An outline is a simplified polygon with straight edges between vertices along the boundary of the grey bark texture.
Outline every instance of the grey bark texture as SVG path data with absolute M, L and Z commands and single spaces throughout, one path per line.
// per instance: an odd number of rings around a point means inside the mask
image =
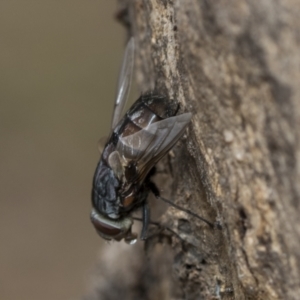
M 103 255 L 97 270 L 102 270 L 93 286 L 93 292 L 88 299 L 127 299 L 300 299 L 300 143 L 300 2 L 293 0 L 263 1 L 239 0 L 215 1 L 201 0 L 131 0 L 119 2 L 128 31 L 136 39 L 136 77 L 140 91 L 157 90 L 180 102 L 182 111 L 189 111 L 193 113 L 192 123 L 184 137 L 173 150 L 173 154 L 164 160 L 159 166 L 162 176 L 173 179 L 164 186 L 161 179 L 159 184 L 177 204 L 189 209 L 207 219 L 221 224 L 222 229 L 211 229 L 204 223 L 182 212 L 169 208 L 162 218 L 162 223 L 173 229 L 181 237 L 160 235 L 149 239 L 145 245 L 145 252 L 141 245 L 128 248 L 115 244 L 109 246 L 110 259 Z M 103 284 L 104 277 L 110 284 Z

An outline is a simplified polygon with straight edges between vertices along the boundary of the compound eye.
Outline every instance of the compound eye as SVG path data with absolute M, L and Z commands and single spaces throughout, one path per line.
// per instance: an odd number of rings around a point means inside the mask
M 103 238 L 107 240 L 114 240 L 119 241 L 123 239 L 127 242 L 132 244 L 136 239 L 136 235 L 133 233 L 131 233 L 131 229 L 133 222 L 132 218 L 128 217 L 119 218 L 115 219 L 110 218 L 101 214 L 94 208 L 92 209 L 90 217 L 93 224 L 98 234 Z
M 122 233 L 122 230 L 120 228 L 114 227 L 110 225 L 100 221 L 100 220 L 92 218 L 92 222 L 98 233 L 99 232 L 102 237 L 102 233 L 105 236 L 112 237 L 112 238 Z

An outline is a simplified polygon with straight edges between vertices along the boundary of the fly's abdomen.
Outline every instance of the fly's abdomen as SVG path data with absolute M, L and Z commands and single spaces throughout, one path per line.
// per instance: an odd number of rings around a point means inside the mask
M 124 137 L 131 135 L 150 125 L 163 119 L 171 117 L 175 115 L 178 109 L 178 104 L 174 101 L 169 101 L 166 97 L 149 93 L 141 96 L 126 114 L 122 120 L 117 128 L 117 132 L 116 132 L 119 136 Z

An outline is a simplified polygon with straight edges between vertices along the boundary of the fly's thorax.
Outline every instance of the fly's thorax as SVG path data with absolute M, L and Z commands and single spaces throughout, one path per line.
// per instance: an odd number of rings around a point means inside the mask
M 120 198 L 118 194 L 118 191 L 120 187 L 120 182 L 114 173 L 112 169 L 108 166 L 106 164 L 102 159 L 98 164 L 95 173 L 93 182 L 92 197 L 92 203 L 94 208 L 102 214 L 116 218 L 118 218 L 120 210 Z

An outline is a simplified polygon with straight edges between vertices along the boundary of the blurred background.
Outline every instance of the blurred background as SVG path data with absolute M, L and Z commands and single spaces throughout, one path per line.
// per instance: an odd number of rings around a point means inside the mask
M 67 0 L 61 1 L 45 0 L 11 0 L 0 2 L 0 163 L 0 187 L 1 191 L 0 212 L 0 300 L 18 299 L 29 300 L 41 299 L 45 300 L 78 299 L 84 294 L 85 288 L 102 242 L 98 237 L 89 221 L 90 201 L 90 193 L 93 173 L 99 158 L 97 143 L 100 137 L 108 133 L 118 72 L 124 47 L 125 37 L 124 28 L 115 20 L 116 2 L 109 0 Z

